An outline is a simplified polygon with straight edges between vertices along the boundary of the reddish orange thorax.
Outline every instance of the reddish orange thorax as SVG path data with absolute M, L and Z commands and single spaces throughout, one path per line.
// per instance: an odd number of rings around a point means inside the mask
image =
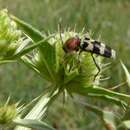
M 66 52 L 78 51 L 80 44 L 81 41 L 80 40 L 78 37 L 71 37 L 73 38 L 69 38 L 65 43 L 63 47 L 63 48 L 65 51 Z

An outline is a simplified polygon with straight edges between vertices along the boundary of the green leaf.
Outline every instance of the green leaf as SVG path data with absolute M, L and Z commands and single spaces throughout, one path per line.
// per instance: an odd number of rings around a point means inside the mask
M 125 73 L 128 85 L 130 88 L 130 74 L 128 70 L 124 64 L 123 63 L 122 61 L 121 64 Z
M 36 120 L 26 119 L 15 119 L 14 122 L 17 126 L 18 125 L 30 128 L 37 130 L 56 130 L 44 122 Z
M 26 34 L 33 40 L 36 42 L 40 41 L 40 40 L 44 39 L 44 36 L 40 31 L 33 27 L 29 24 L 12 15 L 11 14 L 11 18 L 17 23 L 20 28 L 21 26 L 21 28 L 24 32 Z

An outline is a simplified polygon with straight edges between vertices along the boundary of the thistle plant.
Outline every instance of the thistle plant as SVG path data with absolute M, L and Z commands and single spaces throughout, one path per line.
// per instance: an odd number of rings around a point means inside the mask
M 19 118 L 14 121 L 17 124 L 22 126 L 16 126 L 15 130 L 31 130 L 31 128 L 41 130 L 47 129 L 48 130 L 55 130 L 44 122 L 41 121 L 45 114 L 48 109 L 60 94 L 63 93 L 65 100 L 68 94 L 73 98 L 77 94 L 88 98 L 94 98 L 98 101 L 104 101 L 111 104 L 112 103 L 122 109 L 123 113 L 118 119 L 113 112 L 109 112 L 105 110 L 100 109 L 100 108 L 88 103 L 78 101 L 83 105 L 89 110 L 97 114 L 101 119 L 104 125 L 107 130 L 115 130 L 120 127 L 120 124 L 124 121 L 126 117 L 126 113 L 128 113 L 130 108 L 128 102 L 130 100 L 130 96 L 128 95 L 116 92 L 106 89 L 101 86 L 100 81 L 101 74 L 97 77 L 95 81 L 93 79 L 98 70 L 97 69 L 90 54 L 83 51 L 79 56 L 79 52 L 67 53 L 63 50 L 63 44 L 67 39 L 76 35 L 80 36 L 81 38 L 84 36 L 84 32 L 66 31 L 62 32 L 61 37 L 59 32 L 51 34 L 44 35 L 38 30 L 33 27 L 29 24 L 21 20 L 14 16 L 6 14 L 8 13 L 4 9 L 1 13 L 0 17 L 6 17 L 2 19 L 3 21 L 0 26 L 7 28 L 6 31 L 1 30 L 1 39 L 5 39 L 10 42 L 5 42 L 3 51 L 1 54 L 1 61 L 3 62 L 9 60 L 13 61 L 15 60 L 26 65 L 33 70 L 39 75 L 46 81 L 48 88 L 46 94 L 42 94 L 38 102 L 34 106 L 28 113 L 19 115 Z M 104 66 L 102 63 L 102 58 L 97 56 L 97 61 L 103 70 Z M 127 73 L 127 79 L 129 79 L 128 71 Z M 118 124 L 115 120 L 118 120 Z M 12 47 L 14 48 L 12 52 Z M 3 46 L 0 49 L 2 50 Z M 13 24 L 9 23 L 13 22 Z M 13 33 L 9 33 L 13 31 Z M 17 26 L 19 29 L 18 31 Z M 126 67 L 125 70 L 126 73 Z

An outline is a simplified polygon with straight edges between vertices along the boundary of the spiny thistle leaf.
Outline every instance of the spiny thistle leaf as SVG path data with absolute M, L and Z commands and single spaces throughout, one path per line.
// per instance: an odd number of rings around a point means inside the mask
M 31 130 L 30 128 L 39 128 L 43 125 L 43 128 L 47 127 L 45 124 L 40 124 L 40 122 L 34 123 L 33 119 L 34 120 L 40 120 L 44 117 L 42 116 L 45 116 L 45 113 L 50 105 L 52 104 L 59 94 L 59 91 L 55 91 L 51 96 L 50 92 L 47 94 L 41 97 L 40 99 L 36 104 L 29 112 L 24 118 L 22 123 L 22 120 L 20 121 L 22 126 L 26 126 L 24 127 L 18 126 L 14 129 L 17 130 Z M 24 121 L 27 119 L 33 120 L 30 122 L 30 125 L 29 123 L 24 125 Z M 15 122 L 19 122 L 19 119 L 15 119 Z M 48 126 L 48 129 L 52 127 L 50 127 Z M 27 128 L 28 126 L 29 128 Z
M 15 124 L 26 127 L 38 130 L 56 130 L 44 122 L 36 120 L 28 119 L 17 119 L 13 121 L 15 122 Z
M 130 74 L 128 70 L 124 64 L 123 63 L 122 61 L 121 64 L 125 73 L 128 85 L 130 88 Z

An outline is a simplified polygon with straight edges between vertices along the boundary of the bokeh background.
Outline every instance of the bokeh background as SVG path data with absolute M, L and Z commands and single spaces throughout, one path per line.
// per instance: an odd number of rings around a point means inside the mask
M 40 30 L 44 33 L 50 32 L 52 33 L 57 32 L 57 27 L 60 20 L 62 19 L 62 29 L 69 28 L 72 30 L 76 27 L 77 32 L 80 32 L 85 26 L 85 31 L 91 32 L 92 37 L 96 39 L 99 38 L 117 51 L 117 56 L 116 60 L 106 60 L 103 62 L 111 62 L 110 69 L 106 70 L 104 76 L 110 76 L 110 79 L 101 83 L 104 87 L 108 88 L 121 83 L 125 80 L 124 75 L 120 63 L 120 59 L 122 59 L 126 66 L 130 69 L 130 11 L 130 0 L 0 0 L 0 9 L 7 8 L 9 12 L 29 23 Z M 21 100 L 25 102 L 31 101 L 34 97 L 36 97 L 44 91 L 45 86 L 43 80 L 33 72 L 23 65 L 18 63 L 12 64 L 0 65 L 0 102 L 5 101 L 10 94 L 11 100 L 16 101 Z M 62 101 L 60 100 L 53 104 L 53 109 L 51 108 L 46 119 L 47 121 L 60 130 L 97 130 L 104 130 L 100 121 L 94 114 L 90 112 L 86 112 L 82 107 L 74 103 L 70 100 L 63 105 Z M 117 91 L 122 92 L 129 94 L 129 91 L 126 86 L 123 86 L 117 89 Z

